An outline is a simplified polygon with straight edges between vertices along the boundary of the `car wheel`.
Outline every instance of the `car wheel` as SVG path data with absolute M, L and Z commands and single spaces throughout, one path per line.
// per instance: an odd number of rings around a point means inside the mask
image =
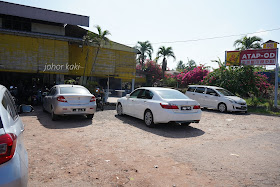
M 183 126 L 189 126 L 190 124 L 190 122 L 185 122 L 180 124 Z
M 44 105 L 42 105 L 42 108 L 43 112 L 47 112 L 44 107 Z
M 54 114 L 53 107 L 51 107 L 51 117 L 52 121 L 54 121 L 58 120 L 58 115 Z
M 218 106 L 218 110 L 222 113 L 223 113 L 227 111 L 227 107 L 226 104 L 222 103 L 221 102 Z
M 153 115 L 151 111 L 149 110 L 147 110 L 144 115 L 144 121 L 146 125 L 146 126 L 151 128 L 155 126 L 153 120 Z
M 123 109 L 121 104 L 119 103 L 118 102 L 117 109 L 117 113 L 119 116 L 123 115 Z
M 58 120 L 58 115 L 54 114 L 53 110 L 51 114 L 52 121 L 54 121 Z
M 86 115 L 87 119 L 93 119 L 94 115 L 95 114 L 88 114 L 90 115 Z

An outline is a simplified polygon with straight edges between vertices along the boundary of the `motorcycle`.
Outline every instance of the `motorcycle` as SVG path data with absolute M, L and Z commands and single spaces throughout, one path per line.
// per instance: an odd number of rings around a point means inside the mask
M 103 111 L 104 109 L 104 105 L 103 100 L 101 96 L 102 95 L 97 95 L 96 100 L 97 109 L 98 108 L 102 109 L 100 110 Z

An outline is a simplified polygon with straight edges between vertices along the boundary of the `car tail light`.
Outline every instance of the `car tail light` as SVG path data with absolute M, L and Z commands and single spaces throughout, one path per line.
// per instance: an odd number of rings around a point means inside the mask
M 64 96 L 60 96 L 56 98 L 58 99 L 57 100 L 60 102 L 67 102 L 67 101 Z
M 200 109 L 200 105 L 196 105 L 192 108 L 195 109 Z
M 2 164 L 8 161 L 13 157 L 15 150 L 16 146 L 16 142 L 17 138 L 16 135 L 12 134 L 5 134 L 0 136 L 0 164 Z
M 177 105 L 175 105 L 164 103 L 160 103 L 161 107 L 164 109 L 179 109 Z
M 92 102 L 96 101 L 96 99 L 94 95 L 90 100 L 90 102 Z

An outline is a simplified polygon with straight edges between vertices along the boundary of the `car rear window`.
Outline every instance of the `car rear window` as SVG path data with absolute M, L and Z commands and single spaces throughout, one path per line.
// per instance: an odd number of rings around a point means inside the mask
M 61 87 L 60 89 L 60 93 L 63 94 L 90 94 L 90 93 L 86 88 L 80 87 Z
M 161 98 L 166 99 L 189 99 L 189 97 L 188 97 L 182 93 L 178 91 L 174 90 L 159 90 L 155 91 L 160 95 Z
M 189 87 L 187 91 L 192 92 L 194 92 L 196 88 L 197 87 Z
M 204 93 L 205 92 L 205 88 L 203 87 L 197 87 L 197 90 L 196 88 L 195 92 L 200 93 Z

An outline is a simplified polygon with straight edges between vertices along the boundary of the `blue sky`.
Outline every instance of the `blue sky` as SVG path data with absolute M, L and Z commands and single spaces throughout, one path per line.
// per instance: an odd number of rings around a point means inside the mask
M 253 35 L 260 36 L 264 41 L 273 40 L 280 43 L 280 0 L 211 0 L 157 0 L 143 0 L 139 1 L 131 0 L 108 0 L 104 1 L 90 0 L 50 0 L 46 1 L 32 0 L 4 0 L 4 1 L 71 13 L 85 15 L 90 17 L 90 25 L 89 30 L 95 31 L 94 25 L 99 25 L 104 29 L 109 30 L 112 34 L 109 38 L 114 41 L 131 46 L 135 46 L 138 41 L 150 41 L 154 49 L 153 59 L 160 46 L 172 47 L 176 58 L 175 62 L 172 58 L 168 59 L 168 67 L 172 69 L 176 67 L 177 62 L 181 60 L 186 63 L 188 58 L 195 60 L 197 64 L 204 64 L 208 66 L 216 67 L 218 66 L 210 61 L 220 57 L 223 62 L 226 50 L 234 50 L 233 44 L 235 40 L 241 38 L 242 34 L 259 32 Z M 208 38 L 226 36 L 237 35 L 239 36 L 219 38 L 221 39 L 204 40 Z M 267 32 L 260 32 L 272 29 L 278 29 L 278 30 Z M 196 41 L 189 41 L 189 40 L 203 39 Z M 185 42 L 174 42 L 176 41 L 187 41 Z

